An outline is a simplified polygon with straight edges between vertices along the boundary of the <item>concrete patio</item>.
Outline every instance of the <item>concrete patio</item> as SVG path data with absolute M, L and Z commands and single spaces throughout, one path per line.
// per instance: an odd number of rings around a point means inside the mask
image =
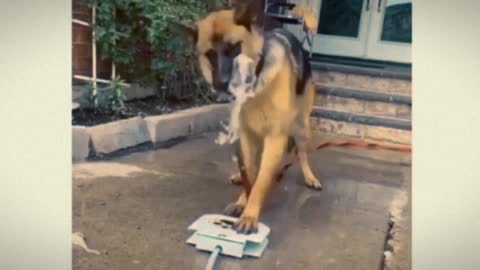
M 73 247 L 73 269 L 114 269 L 118 270 L 137 269 L 204 269 L 209 253 L 200 252 L 185 243 L 189 235 L 186 229 L 197 217 L 207 213 L 218 213 L 237 196 L 241 187 L 232 185 L 227 181 L 232 168 L 229 149 L 213 144 L 215 134 L 207 134 L 167 148 L 132 153 L 101 161 L 73 164 L 73 232 L 82 232 L 85 236 L 89 247 L 101 251 L 100 255 L 89 254 L 77 247 Z M 314 171 L 321 180 L 324 188 L 321 192 L 310 190 L 303 185 L 303 179 L 297 164 L 291 167 L 283 179 L 271 194 L 261 220 L 271 228 L 270 243 L 261 259 L 221 257 L 216 269 L 366 269 L 410 269 L 411 236 L 410 217 L 411 213 L 410 196 L 411 177 L 410 154 L 381 150 L 326 148 L 310 154 L 310 158 Z

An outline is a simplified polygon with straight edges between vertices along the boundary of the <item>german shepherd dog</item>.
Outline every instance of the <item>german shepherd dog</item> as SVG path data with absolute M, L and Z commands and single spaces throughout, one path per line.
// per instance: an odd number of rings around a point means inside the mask
M 306 185 L 311 188 L 319 190 L 323 187 L 311 170 L 306 153 L 308 140 L 311 136 L 309 119 L 313 104 L 315 92 L 308 55 L 297 38 L 291 33 L 280 28 L 265 33 L 257 22 L 257 0 L 244 0 L 233 4 L 232 8 L 213 11 L 190 26 L 181 25 L 182 30 L 190 35 L 196 46 L 202 74 L 216 91 L 227 91 L 230 81 L 235 57 L 242 53 L 254 60 L 257 78 L 255 85 L 255 96 L 244 103 L 240 113 L 240 154 L 244 167 L 245 177 L 252 190 L 244 189 L 236 201 L 227 206 L 224 213 L 240 217 L 235 227 L 238 232 L 247 234 L 256 231 L 258 222 L 267 194 L 275 181 L 275 176 L 286 152 L 289 141 L 294 143 Z

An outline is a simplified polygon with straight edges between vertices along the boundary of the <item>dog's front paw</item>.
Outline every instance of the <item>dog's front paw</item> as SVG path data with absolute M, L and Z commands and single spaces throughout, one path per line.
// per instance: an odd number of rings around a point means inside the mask
M 244 210 L 245 207 L 246 206 L 238 203 L 231 203 L 226 208 L 225 207 L 224 214 L 230 216 L 237 217 L 241 216 Z
M 248 234 L 252 233 L 256 233 L 258 230 L 258 218 L 256 217 L 246 216 L 242 216 L 237 222 L 234 226 L 234 227 L 238 233 Z
M 310 178 L 305 178 L 305 184 L 310 188 L 316 190 L 322 190 L 322 185 L 318 179 L 314 177 L 308 177 Z
M 231 175 L 229 180 L 230 180 L 231 183 L 235 185 L 240 185 L 241 183 L 241 177 L 240 173 L 235 173 Z

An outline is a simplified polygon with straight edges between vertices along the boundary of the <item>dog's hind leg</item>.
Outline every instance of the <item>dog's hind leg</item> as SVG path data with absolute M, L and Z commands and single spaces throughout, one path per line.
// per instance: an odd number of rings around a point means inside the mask
M 236 185 L 240 185 L 241 183 L 241 179 L 240 172 L 233 172 L 230 177 L 229 180 L 232 184 Z
M 229 178 L 229 180 L 232 184 L 237 185 L 241 185 L 242 181 L 240 171 L 239 173 L 238 168 L 234 167 L 236 168 L 231 174 Z M 235 165 L 237 163 L 236 160 L 237 159 L 239 158 L 235 155 L 232 155 L 232 160 Z
M 308 142 L 311 138 L 310 118 L 311 110 L 313 103 L 315 91 L 313 84 L 312 85 L 311 80 L 306 86 L 307 88 L 305 92 L 305 99 L 306 105 L 301 113 L 300 117 L 297 122 L 295 133 L 295 141 L 297 145 L 298 151 L 297 153 L 304 178 L 305 184 L 312 189 L 321 190 L 322 186 L 320 182 L 317 178 L 312 171 L 307 155 L 307 148 Z
M 299 150 L 298 155 L 299 160 L 300 164 L 304 177 L 305 184 L 309 187 L 316 190 L 320 190 L 322 189 L 322 185 L 320 182 L 313 173 L 309 163 L 306 151 L 302 150 Z

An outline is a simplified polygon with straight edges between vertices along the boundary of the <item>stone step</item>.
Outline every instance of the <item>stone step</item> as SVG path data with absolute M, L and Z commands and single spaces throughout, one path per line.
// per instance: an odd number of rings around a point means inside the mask
M 398 79 L 411 80 L 411 65 L 407 64 L 398 64 L 372 60 L 360 59 L 344 59 L 336 57 L 318 56 L 319 55 L 313 57 L 311 64 L 314 70 L 337 71 L 355 74 L 377 76 L 387 78 L 394 78 Z
M 340 111 L 348 113 L 355 113 L 364 114 L 369 116 L 380 117 L 397 118 L 403 120 L 410 120 L 412 111 L 411 103 L 411 98 L 406 96 L 380 93 L 376 92 L 335 87 L 325 86 L 318 86 L 316 90 L 317 92 L 314 106 L 330 110 Z
M 407 120 L 403 120 L 394 118 L 379 117 L 362 114 L 344 112 L 324 109 L 319 107 L 314 107 L 312 114 L 311 121 L 312 129 L 313 133 L 323 133 L 347 136 L 352 138 L 407 145 L 411 145 L 411 122 Z
M 400 144 L 411 145 L 411 128 L 412 100 L 411 67 L 404 65 L 397 65 L 382 63 L 320 58 L 312 61 L 313 77 L 317 93 L 312 116 L 312 126 L 315 133 L 350 136 L 356 139 L 361 139 Z
M 312 76 L 314 81 L 317 86 L 322 86 L 361 90 L 378 93 L 404 96 L 411 97 L 411 77 L 410 73 L 406 71 L 398 72 L 381 69 L 367 68 L 344 65 L 322 63 L 312 62 Z

